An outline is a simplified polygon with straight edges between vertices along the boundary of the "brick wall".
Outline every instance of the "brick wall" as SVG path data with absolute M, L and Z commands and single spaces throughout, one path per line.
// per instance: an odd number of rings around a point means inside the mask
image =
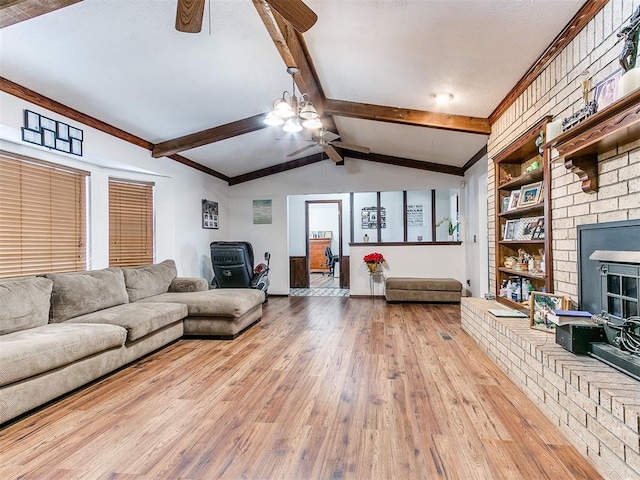
M 622 26 L 627 24 L 632 13 L 638 6 L 639 0 L 611 0 L 578 35 L 547 67 L 536 80 L 494 124 L 488 145 L 488 189 L 488 212 L 491 220 L 495 209 L 495 182 L 492 158 L 545 115 L 552 115 L 556 118 L 565 118 L 582 107 L 581 74 L 587 68 L 592 78 L 592 87 L 619 67 L 618 59 L 622 46 L 616 35 Z M 577 253 L 576 226 L 583 224 L 640 218 L 640 141 L 602 155 L 599 159 L 599 191 L 594 194 L 583 193 L 576 175 L 569 173 L 561 163 L 552 163 L 551 173 L 554 291 L 571 297 L 577 301 Z M 495 294 L 495 223 L 490 220 L 490 287 Z
M 574 355 L 557 345 L 553 336 L 546 332 L 531 329 L 527 320 L 508 318 L 497 318 L 487 312 L 489 308 L 504 308 L 496 302 L 477 298 L 463 298 L 461 304 L 462 327 L 481 347 L 488 355 L 566 436 L 579 451 L 590 460 L 605 478 L 613 480 L 635 480 L 640 478 L 640 383 L 591 357 Z

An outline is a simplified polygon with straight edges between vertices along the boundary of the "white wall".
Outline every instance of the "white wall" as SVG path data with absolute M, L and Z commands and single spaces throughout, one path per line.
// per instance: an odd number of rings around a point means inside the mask
M 368 246 L 352 246 L 350 260 L 350 294 L 356 296 L 367 295 L 371 294 L 369 271 L 363 261 L 363 257 L 368 253 L 377 252 L 382 254 L 385 259 L 383 270 L 385 277 L 434 277 L 453 278 L 465 285 L 465 256 L 464 245 L 407 245 L 399 247 L 380 244 Z M 375 284 L 373 293 L 377 296 L 383 295 L 384 291 L 382 284 Z
M 155 261 L 161 261 L 170 257 L 176 260 L 179 276 L 204 276 L 210 280 L 212 276 L 209 247 L 211 240 L 227 240 L 229 229 L 228 188 L 225 182 L 166 158 L 153 159 L 148 150 L 136 146 L 0 91 L 0 149 L 14 153 L 90 171 L 89 195 L 90 269 L 96 269 L 108 267 L 108 180 L 110 176 L 155 182 L 155 217 L 156 239 Z M 25 108 L 82 129 L 84 135 L 82 158 L 47 149 L 21 142 L 21 130 Z M 221 227 L 218 231 L 201 229 L 201 202 L 204 198 L 219 202 Z
M 464 226 L 461 230 L 462 240 L 465 247 L 466 267 L 466 277 L 470 282 L 470 286 L 463 282 L 472 296 L 482 296 L 489 291 L 488 235 L 487 212 L 487 160 L 486 155 L 465 173 L 464 203 L 465 219 Z
M 322 198 L 322 194 L 338 193 L 449 188 L 460 188 L 461 177 L 346 158 L 345 166 L 337 166 L 328 160 L 260 179 L 230 187 L 229 196 L 232 207 L 230 214 L 230 237 L 234 239 L 251 241 L 258 256 L 268 249 L 272 254 L 270 293 L 285 295 L 289 292 L 289 252 L 297 253 L 297 246 L 289 250 L 289 234 L 287 230 L 287 221 L 292 226 L 304 221 L 304 207 L 294 204 L 287 211 L 287 195 L 308 195 L 309 199 Z M 253 225 L 251 213 L 253 199 L 273 199 L 273 225 Z M 464 263 L 464 249 L 459 247 L 452 250 L 445 246 L 423 247 L 414 248 L 436 248 L 439 256 L 447 258 L 450 254 Z M 343 223 L 348 215 L 343 202 Z M 387 247 L 403 251 L 406 247 Z

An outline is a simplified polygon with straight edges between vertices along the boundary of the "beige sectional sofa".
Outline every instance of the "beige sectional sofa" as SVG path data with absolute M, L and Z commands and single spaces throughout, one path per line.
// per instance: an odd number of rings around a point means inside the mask
M 261 318 L 264 293 L 258 290 L 244 289 L 209 290 L 206 279 L 177 277 L 175 262 L 168 260 L 159 264 L 126 268 L 112 268 L 82 272 L 47 274 L 41 277 L 28 277 L 0 280 L 0 425 L 28 411 L 92 381 L 185 335 L 211 336 L 231 339 Z

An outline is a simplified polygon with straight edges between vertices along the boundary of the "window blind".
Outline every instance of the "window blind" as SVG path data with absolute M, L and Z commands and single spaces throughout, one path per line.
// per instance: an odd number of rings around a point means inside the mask
M 154 256 L 153 209 L 153 183 L 135 182 L 111 178 L 109 182 L 109 262 L 110 266 L 135 266 L 153 263 Z
M 89 172 L 78 170 L 0 151 L 0 277 L 24 276 L 52 272 L 87 270 L 86 257 L 86 188 Z

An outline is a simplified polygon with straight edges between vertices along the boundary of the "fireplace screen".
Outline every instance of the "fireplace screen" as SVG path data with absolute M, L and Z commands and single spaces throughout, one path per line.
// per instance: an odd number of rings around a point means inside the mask
M 614 317 L 618 320 L 639 315 L 638 281 L 640 268 L 636 266 L 602 263 L 601 268 L 602 275 L 601 279 L 602 285 L 602 305 L 606 307 L 606 311 L 610 317 Z

